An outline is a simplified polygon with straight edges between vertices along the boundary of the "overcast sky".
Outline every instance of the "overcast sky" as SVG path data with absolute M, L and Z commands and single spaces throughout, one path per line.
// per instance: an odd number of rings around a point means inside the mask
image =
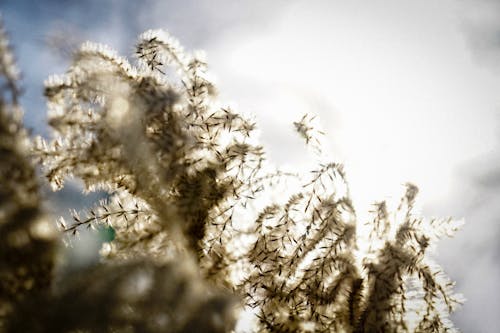
M 306 112 L 317 114 L 327 135 L 328 151 L 333 158 L 345 163 L 353 195 L 361 216 L 370 202 L 399 195 L 403 183 L 411 180 L 421 188 L 421 202 L 424 215 L 465 217 L 466 225 L 456 238 L 444 242 L 439 250 L 439 260 L 469 301 L 453 318 L 463 332 L 496 332 L 500 324 L 500 294 L 497 288 L 500 282 L 500 174 L 500 93 L 500 0 L 437 0 L 267 1 L 156 1 L 0 0 L 0 7 L 24 74 L 26 122 L 37 133 L 47 134 L 41 82 L 50 74 L 63 72 L 69 61 L 46 45 L 47 36 L 55 36 L 62 27 L 71 37 L 69 45 L 88 39 L 108 44 L 128 57 L 139 33 L 150 28 L 164 28 L 179 39 L 187 49 L 206 50 L 211 70 L 217 79 L 222 97 L 242 111 L 255 114 L 260 124 L 262 140 L 267 144 L 270 158 L 280 165 L 304 165 L 312 158 L 300 146 L 290 124 Z

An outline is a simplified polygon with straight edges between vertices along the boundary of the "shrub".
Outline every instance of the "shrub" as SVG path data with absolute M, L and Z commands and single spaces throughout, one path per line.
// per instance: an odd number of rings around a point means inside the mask
M 412 212 L 418 190 L 414 184 L 406 184 L 406 191 L 398 206 L 389 211 L 387 202 L 375 202 L 371 221 L 361 221 L 356 217 L 342 164 L 322 160 L 319 132 L 311 123 L 312 118 L 306 115 L 294 124 L 296 129 L 322 161 L 310 174 L 285 173 L 266 161 L 264 149 L 257 143 L 255 122 L 219 102 L 202 54 L 188 54 L 176 40 L 163 31 L 147 31 L 139 37 L 134 66 L 103 45 L 85 43 L 74 55 L 74 60 L 66 74 L 49 78 L 44 87 L 54 139 L 48 142 L 41 138 L 32 139 L 30 152 L 25 149 L 28 138 L 10 109 L 18 109 L 17 79 L 4 32 L 0 36 L 0 71 L 6 83 L 1 103 L 0 140 L 1 149 L 0 236 L 0 306 L 4 331 L 41 332 L 195 332 L 225 332 L 233 330 L 237 318 L 244 312 L 254 317 L 251 328 L 238 326 L 238 330 L 262 332 L 454 332 L 448 316 L 461 301 L 453 292 L 453 284 L 427 254 L 439 237 L 451 235 L 459 225 L 450 219 L 425 219 Z M 27 157 L 31 154 L 41 165 L 52 188 L 61 189 L 69 176 L 83 180 L 86 191 L 106 190 L 110 197 L 86 212 L 74 213 L 72 222 L 59 221 L 62 234 L 76 234 L 80 229 L 105 225 L 114 229 L 115 238 L 101 247 L 102 262 L 94 268 L 67 277 L 49 289 L 56 236 L 42 211 L 35 172 Z

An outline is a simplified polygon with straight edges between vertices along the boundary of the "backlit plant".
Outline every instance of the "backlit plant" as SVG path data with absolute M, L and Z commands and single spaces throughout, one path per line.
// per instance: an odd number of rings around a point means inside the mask
M 86 43 L 77 51 L 66 74 L 49 78 L 45 85 L 53 140 L 33 139 L 30 152 L 19 143 L 29 140 L 10 110 L 18 107 L 17 79 L 4 33 L 0 35 L 0 73 L 7 83 L 2 91 L 0 128 L 2 155 L 0 162 L 2 185 L 0 196 L 0 273 L 1 331 L 44 332 L 228 332 L 233 330 L 250 332 L 456 332 L 448 316 L 462 300 L 452 292 L 453 284 L 427 254 L 439 238 L 451 235 L 459 225 L 450 219 L 426 219 L 413 212 L 418 188 L 408 183 L 403 197 L 392 210 L 386 202 L 375 202 L 371 221 L 357 219 L 342 164 L 320 159 L 318 166 L 306 174 L 284 172 L 271 166 L 255 135 L 256 123 L 219 101 L 203 55 L 186 53 L 176 40 L 163 31 L 147 31 L 138 38 L 134 65 L 103 45 Z M 30 154 L 41 164 L 49 182 L 55 190 L 63 187 L 67 178 L 82 179 L 86 191 L 105 190 L 110 196 L 85 212 L 74 213 L 72 222 L 58 221 L 62 237 L 69 237 L 83 228 L 105 226 L 114 229 L 115 239 L 102 245 L 100 264 L 75 276 L 69 275 L 49 290 L 56 235 L 50 229 L 40 203 L 33 166 L 27 161 Z M 311 125 L 312 117 L 306 115 L 293 125 L 317 156 L 321 156 L 320 131 Z M 37 256 L 24 256 L 36 245 Z M 3 256 L 18 256 L 15 263 Z

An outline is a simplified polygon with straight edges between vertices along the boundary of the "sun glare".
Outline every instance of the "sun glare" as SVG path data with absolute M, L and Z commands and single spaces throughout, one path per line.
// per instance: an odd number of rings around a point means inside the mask
M 308 164 L 300 148 L 282 150 L 283 135 L 294 136 L 292 123 L 305 113 L 317 114 L 326 133 L 327 149 L 334 160 L 345 164 L 353 198 L 360 216 L 369 210 L 373 202 L 398 197 L 403 184 L 409 181 L 419 185 L 424 203 L 442 201 L 451 191 L 455 167 L 474 156 L 488 150 L 494 140 L 494 130 L 481 132 L 481 136 L 472 135 L 469 124 L 477 117 L 472 110 L 481 98 L 470 93 L 465 79 L 457 74 L 459 69 L 472 78 L 470 59 L 450 55 L 464 54 L 464 46 L 453 21 L 430 21 L 428 31 L 416 31 L 419 22 L 410 16 L 406 22 L 374 22 L 369 10 L 359 13 L 344 8 L 345 12 L 331 13 L 332 17 L 314 13 L 315 21 L 308 19 L 308 9 L 299 6 L 292 8 L 272 31 L 263 36 L 253 36 L 237 44 L 224 67 L 230 70 L 228 82 L 242 81 L 251 82 L 246 86 L 230 87 L 221 82 L 228 96 L 239 98 L 242 108 L 254 111 L 261 119 L 263 139 L 269 142 L 271 159 L 301 167 Z M 440 31 L 440 35 L 430 36 L 434 28 Z M 251 90 L 252 98 L 241 92 Z M 255 100 L 256 88 L 259 98 Z

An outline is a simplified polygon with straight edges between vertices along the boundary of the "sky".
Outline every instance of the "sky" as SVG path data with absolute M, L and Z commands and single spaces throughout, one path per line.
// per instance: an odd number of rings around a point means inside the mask
M 420 187 L 421 212 L 427 216 L 450 216 L 465 220 L 465 225 L 455 238 L 443 241 L 436 256 L 437 260 L 457 283 L 457 290 L 465 295 L 467 302 L 453 317 L 457 326 L 465 332 L 495 332 L 500 325 L 500 299 L 497 287 L 500 282 L 500 190 L 500 0 L 443 0 L 261 1 L 208 0 L 169 1 L 39 0 L 0 0 L 0 8 L 23 73 L 25 122 L 37 134 L 47 135 L 42 83 L 50 74 L 63 73 L 69 62 L 65 49 L 87 40 L 105 43 L 126 56 L 130 56 L 137 36 L 147 29 L 163 28 L 179 39 L 187 50 L 201 49 L 206 51 L 211 73 L 215 76 L 222 98 L 239 110 L 256 116 L 269 158 L 281 166 L 307 167 L 315 159 L 301 145 L 293 130 L 292 122 L 297 120 L 305 113 L 316 114 L 325 133 L 325 149 L 331 158 L 344 163 L 359 216 L 363 218 L 371 202 L 399 197 L 405 182 L 413 182 Z M 59 40 L 62 35 L 67 45 L 51 46 Z

